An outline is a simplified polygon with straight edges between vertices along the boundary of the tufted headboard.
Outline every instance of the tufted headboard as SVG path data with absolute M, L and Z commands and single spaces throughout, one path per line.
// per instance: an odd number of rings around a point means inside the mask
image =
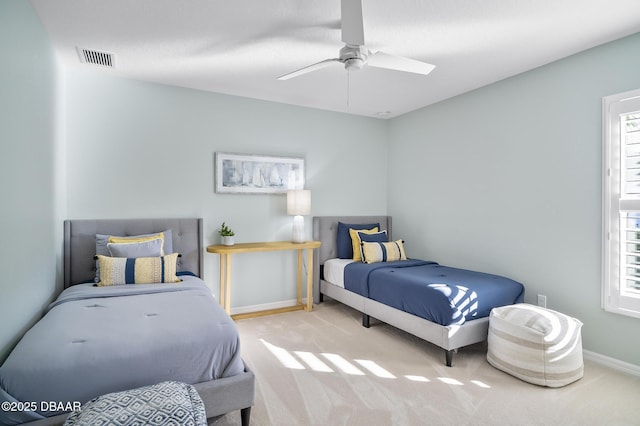
M 313 240 L 322 242 L 321 247 L 315 251 L 314 264 L 317 265 L 317 272 L 314 276 L 314 299 L 318 304 L 320 291 L 320 277 L 323 265 L 326 260 L 337 257 L 337 234 L 338 222 L 354 224 L 379 223 L 382 230 L 387 230 L 390 239 L 392 236 L 392 220 L 391 216 L 317 216 L 313 218 Z
M 203 220 L 199 218 L 179 218 L 177 219 L 115 219 L 93 220 L 65 220 L 64 225 L 64 288 L 80 283 L 92 280 L 95 275 L 95 235 L 100 234 L 124 236 L 148 234 L 172 229 L 173 251 L 182 254 L 178 261 L 178 271 L 190 271 L 202 278 L 203 270 Z

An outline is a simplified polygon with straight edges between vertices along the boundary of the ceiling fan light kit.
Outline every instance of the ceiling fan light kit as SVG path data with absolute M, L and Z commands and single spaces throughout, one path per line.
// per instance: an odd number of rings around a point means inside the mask
M 342 0 L 341 5 L 342 27 L 342 40 L 346 45 L 340 49 L 338 58 L 327 59 L 283 75 L 279 76 L 277 80 L 286 80 L 324 68 L 335 62 L 342 63 L 347 71 L 360 70 L 366 65 L 374 67 L 427 75 L 436 67 L 433 65 L 412 59 L 392 55 L 382 52 L 372 52 L 365 46 L 364 37 L 364 29 L 362 9 L 362 0 Z

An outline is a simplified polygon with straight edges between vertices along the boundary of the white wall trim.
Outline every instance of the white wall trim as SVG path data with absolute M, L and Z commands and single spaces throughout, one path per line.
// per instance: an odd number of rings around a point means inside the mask
M 640 377 L 640 366 L 626 362 L 590 351 L 584 350 L 583 355 L 584 359 L 588 360 L 595 363 L 608 367 L 621 372 L 627 374 L 635 376 Z

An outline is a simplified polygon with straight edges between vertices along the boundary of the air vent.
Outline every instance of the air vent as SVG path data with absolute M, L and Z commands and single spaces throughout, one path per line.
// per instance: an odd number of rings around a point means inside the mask
M 115 55 L 111 53 L 101 51 L 86 49 L 81 48 L 77 47 L 77 51 L 81 62 L 91 64 L 104 66 L 109 67 L 115 67 Z

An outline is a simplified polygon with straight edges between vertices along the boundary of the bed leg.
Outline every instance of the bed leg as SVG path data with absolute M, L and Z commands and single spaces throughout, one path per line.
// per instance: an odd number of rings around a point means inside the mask
M 362 316 L 362 326 L 366 328 L 370 328 L 370 316 L 366 314 L 363 313 Z
M 323 303 L 324 301 L 324 295 L 323 293 L 319 293 L 319 303 Z
M 445 350 L 446 366 L 448 367 L 452 367 L 452 362 L 453 356 L 456 351 L 455 349 L 451 350 Z
M 241 409 L 241 422 L 242 426 L 249 426 L 250 422 L 251 407 L 246 407 L 248 408 Z

